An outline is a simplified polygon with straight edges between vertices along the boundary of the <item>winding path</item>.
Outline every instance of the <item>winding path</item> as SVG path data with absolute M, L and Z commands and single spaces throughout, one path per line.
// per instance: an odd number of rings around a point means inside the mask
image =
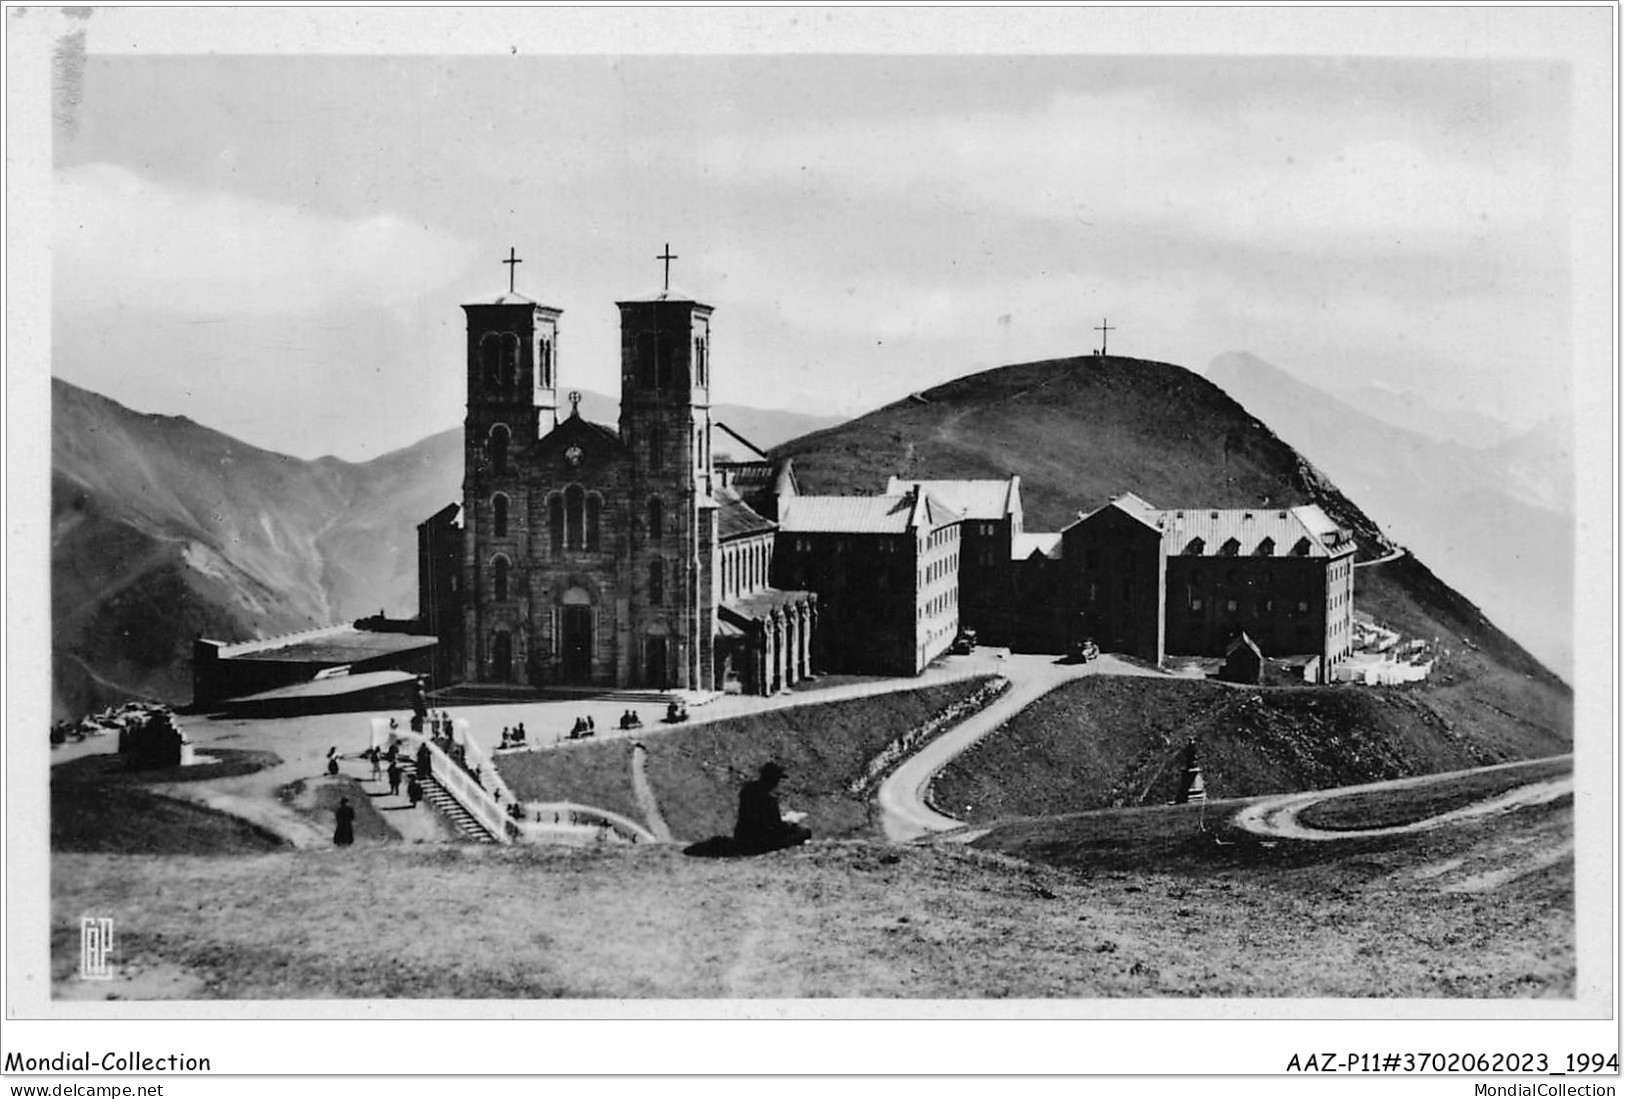
M 630 775 L 634 797 L 650 832 L 657 841 L 664 843 L 674 842 L 673 836 L 661 813 L 655 794 L 646 774 L 647 750 L 640 741 L 634 745 L 630 760 Z
M 1328 841 L 1404 834 L 1430 830 L 1444 825 L 1525 806 L 1549 802 L 1573 791 L 1574 782 L 1572 773 L 1552 779 L 1538 780 L 1451 811 L 1403 825 L 1357 830 L 1327 830 L 1314 828 L 1298 823 L 1299 814 L 1315 804 L 1365 792 L 1408 788 L 1454 780 L 1466 776 L 1529 766 L 1530 760 L 1458 771 L 1270 797 L 1251 804 L 1235 815 L 1234 825 L 1259 835 L 1311 841 Z
M 1164 674 L 1106 655 L 1086 664 L 1059 663 L 1053 654 L 1013 654 L 1002 659 L 1000 671 L 1011 682 L 1011 688 L 993 704 L 937 738 L 902 763 L 880 786 L 876 798 L 882 812 L 882 823 L 887 840 L 898 843 L 908 842 L 926 835 L 962 829 L 965 822 L 941 814 L 926 804 L 926 795 L 933 778 L 955 758 L 1027 706 L 1065 682 L 1095 674 L 1156 676 Z

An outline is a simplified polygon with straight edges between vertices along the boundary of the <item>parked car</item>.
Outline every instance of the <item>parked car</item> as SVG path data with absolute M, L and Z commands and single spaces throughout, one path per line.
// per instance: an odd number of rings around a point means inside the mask
M 962 629 L 951 645 L 949 650 L 951 654 L 962 655 L 971 653 L 977 645 L 977 636 L 976 631 L 968 629 Z

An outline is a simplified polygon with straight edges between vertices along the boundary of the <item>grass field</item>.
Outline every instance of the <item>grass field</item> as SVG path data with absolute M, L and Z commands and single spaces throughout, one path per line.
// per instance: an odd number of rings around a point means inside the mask
M 1402 826 L 1442 815 L 1522 786 L 1572 772 L 1572 759 L 1536 761 L 1528 765 L 1479 774 L 1466 775 L 1447 783 L 1355 793 L 1318 802 L 1303 809 L 1298 816 L 1298 822 L 1306 827 L 1334 831 L 1349 831 Z
M 871 825 L 867 798 L 848 795 L 844 788 L 888 742 L 978 689 L 987 679 L 977 678 L 870 696 L 765 711 L 692 726 L 652 729 L 644 738 L 647 773 L 663 815 L 676 838 L 692 841 L 732 831 L 740 784 L 754 777 L 761 764 L 774 758 L 790 772 L 779 789 L 784 806 L 809 812 L 808 825 L 820 836 L 864 835 Z M 496 764 L 514 792 L 523 799 L 574 801 L 611 810 L 641 821 L 630 781 L 631 739 L 573 744 L 562 749 L 499 755 Z
M 863 767 L 891 741 L 984 685 L 986 677 L 927 686 L 919 689 L 769 711 L 703 725 L 646 741 L 649 780 L 673 835 L 690 841 L 732 832 L 740 787 L 767 761 L 776 760 L 789 772 L 778 790 L 783 806 L 808 813 L 807 825 L 817 837 L 865 836 L 872 832 L 871 807 L 866 797 L 848 794 L 845 787 L 861 774 Z
M 1097 808 L 1165 804 L 1177 795 L 1185 743 L 1195 738 L 1209 797 L 1237 797 L 1362 783 L 1568 752 L 1570 743 L 1563 731 L 1525 724 L 1515 737 L 1506 729 L 1488 741 L 1449 718 L 1426 691 L 1354 687 L 1234 688 L 1206 682 L 1164 679 L 1091 677 L 1063 686 L 1034 704 L 947 767 L 932 788 L 935 803 L 958 818 L 980 823 L 1016 816 L 1048 816 Z
M 1196 835 L 1191 811 L 1141 810 L 999 829 L 976 847 L 888 847 L 871 841 L 827 841 L 750 860 L 691 860 L 672 847 L 586 849 L 381 845 L 290 851 L 231 859 L 61 854 L 53 882 L 53 971 L 66 995 L 77 956 L 76 916 L 92 907 L 118 921 L 121 966 L 168 973 L 194 998 L 909 997 L 1517 997 L 1573 994 L 1572 864 L 1559 863 L 1486 892 L 1446 892 L 1429 868 L 1455 861 L 1474 866 L 1509 833 L 1559 842 L 1570 830 L 1568 805 L 1548 805 L 1403 841 L 1220 846 Z
M 240 855 L 282 848 L 284 841 L 247 821 L 167 796 L 151 788 L 153 784 L 243 774 L 278 761 L 271 753 L 215 750 L 219 762 L 185 769 L 172 768 L 133 772 L 124 770 L 122 758 L 113 754 L 86 756 L 51 769 L 50 845 L 53 852 L 89 852 L 135 854 Z
M 624 738 L 599 742 L 589 741 L 569 744 L 556 749 L 502 754 L 495 757 L 496 767 L 515 795 L 523 800 L 550 801 L 572 801 L 615 812 L 635 820 L 642 820 L 631 786 L 630 763 L 633 742 Z

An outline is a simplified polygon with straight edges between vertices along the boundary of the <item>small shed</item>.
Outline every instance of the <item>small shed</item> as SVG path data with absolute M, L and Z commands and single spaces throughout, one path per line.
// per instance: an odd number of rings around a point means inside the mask
M 1260 649 L 1246 633 L 1242 632 L 1226 649 L 1224 662 L 1219 672 L 1219 678 L 1227 682 L 1256 685 L 1260 683 L 1263 661 Z

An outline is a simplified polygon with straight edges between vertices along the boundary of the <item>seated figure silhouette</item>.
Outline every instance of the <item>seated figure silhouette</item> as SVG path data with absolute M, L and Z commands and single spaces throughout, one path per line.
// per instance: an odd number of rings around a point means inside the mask
M 811 833 L 805 826 L 783 819 L 775 789 L 786 773 L 778 763 L 770 761 L 761 767 L 758 778 L 743 785 L 739 797 L 739 811 L 733 837 L 737 851 L 742 854 L 755 854 L 799 845 L 810 839 Z

